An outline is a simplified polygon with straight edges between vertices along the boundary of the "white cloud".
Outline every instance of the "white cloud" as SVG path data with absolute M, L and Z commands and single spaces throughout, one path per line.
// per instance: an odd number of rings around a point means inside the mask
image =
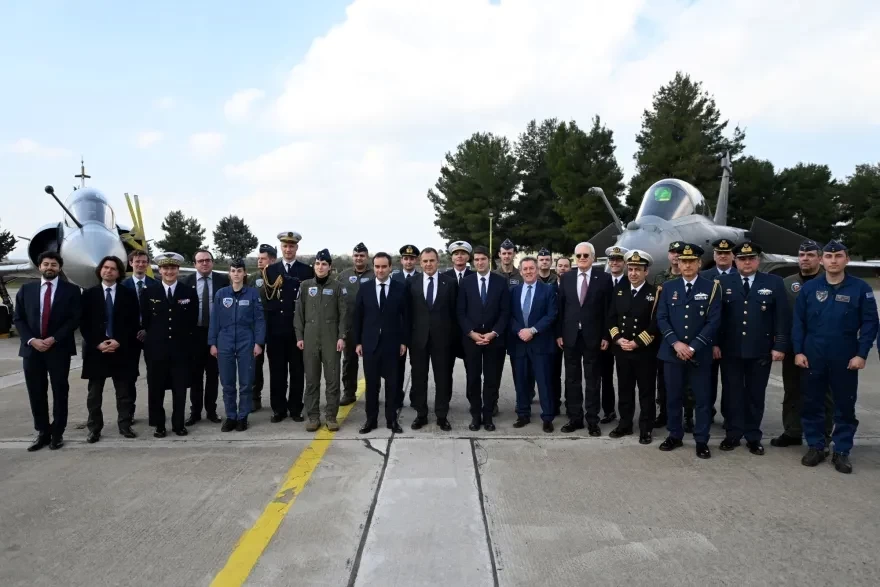
M 46 158 L 66 157 L 71 155 L 70 149 L 44 146 L 32 139 L 26 138 L 22 138 L 8 145 L 5 150 L 10 153 L 24 155 Z
M 227 119 L 232 122 L 242 122 L 248 119 L 251 107 L 255 102 L 261 99 L 265 96 L 265 92 L 258 89 L 251 88 L 237 92 L 224 104 L 224 112 Z
M 164 138 L 164 134 L 159 131 L 143 131 L 136 136 L 136 144 L 138 148 L 148 148 L 155 144 L 159 143 Z
M 173 97 L 169 96 L 165 96 L 159 98 L 155 100 L 154 105 L 155 108 L 161 110 L 168 110 L 172 109 L 175 105 L 175 101 Z
M 226 137 L 223 133 L 215 132 L 202 132 L 191 135 L 189 139 L 189 145 L 191 150 L 195 155 L 203 157 L 209 157 L 215 155 L 221 151 L 224 146 L 226 141 Z

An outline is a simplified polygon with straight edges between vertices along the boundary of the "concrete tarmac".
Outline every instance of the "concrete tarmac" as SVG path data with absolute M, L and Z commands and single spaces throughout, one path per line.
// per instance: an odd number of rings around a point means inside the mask
M 403 435 L 392 435 L 385 427 L 361 437 L 356 430 L 364 421 L 363 398 L 354 406 L 337 435 L 311 434 L 291 420 L 271 425 L 268 407 L 252 415 L 248 432 L 220 433 L 220 426 L 203 421 L 190 428 L 190 436 L 155 439 L 146 424 L 146 384 L 139 381 L 137 440 L 118 436 L 111 386 L 106 387 L 103 440 L 92 445 L 85 444 L 86 386 L 77 368 L 71 372 L 70 421 L 62 450 L 26 453 L 33 427 L 15 339 L 0 340 L 0 586 L 204 585 L 389 586 L 452 585 L 456 586 L 611 585 L 880 585 L 877 539 L 880 534 L 880 370 L 875 349 L 860 377 L 859 424 L 851 476 L 836 473 L 829 461 L 812 470 L 799 464 L 804 448 L 773 449 L 768 439 L 781 431 L 781 382 L 777 365 L 768 390 L 764 425 L 766 456 L 752 456 L 744 447 L 725 454 L 716 448 L 724 433 L 717 424 L 712 429 L 712 460 L 697 460 L 689 436 L 684 448 L 667 454 L 656 449 L 666 432 L 657 429 L 653 446 L 639 446 L 636 437 L 608 439 L 612 424 L 602 426 L 602 438 L 558 433 L 542 433 L 537 413 L 529 426 L 514 430 L 514 391 L 506 365 L 496 432 L 469 432 L 462 361 L 456 363 L 451 433 L 440 432 L 434 421 L 420 431 L 409 430 L 415 414 L 408 406 L 402 414 Z M 302 490 L 279 491 L 284 485 L 305 480 Z

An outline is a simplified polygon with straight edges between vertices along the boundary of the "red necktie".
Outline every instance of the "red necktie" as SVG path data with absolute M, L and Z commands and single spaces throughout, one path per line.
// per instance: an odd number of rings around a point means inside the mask
M 41 318 L 41 338 L 48 338 L 48 330 L 51 308 L 51 303 L 52 283 L 47 281 L 46 286 L 47 286 L 43 301 L 43 310 Z

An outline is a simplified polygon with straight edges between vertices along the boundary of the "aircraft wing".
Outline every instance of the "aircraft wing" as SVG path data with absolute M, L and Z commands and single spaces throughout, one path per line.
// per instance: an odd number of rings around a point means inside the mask
M 18 264 L 0 265 L 0 277 L 7 278 L 34 278 L 39 277 L 39 273 L 35 267 L 30 263 L 22 263 Z
M 797 272 L 798 268 L 798 261 L 797 257 L 789 255 L 771 254 L 765 253 L 762 255 L 761 270 L 769 273 L 773 273 L 783 277 Z M 851 260 L 847 265 L 847 272 L 852 275 L 862 278 L 874 278 L 880 276 L 880 261 L 857 261 Z

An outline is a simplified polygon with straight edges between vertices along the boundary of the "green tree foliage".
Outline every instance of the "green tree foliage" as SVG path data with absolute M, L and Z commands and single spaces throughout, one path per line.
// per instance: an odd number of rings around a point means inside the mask
M 161 228 L 166 234 L 164 238 L 155 244 L 164 252 L 172 251 L 182 255 L 189 261 L 193 261 L 196 252 L 204 245 L 205 231 L 194 217 L 185 217 L 181 210 L 170 211 L 163 221 Z
M 560 124 L 551 139 L 547 154 L 547 164 L 550 174 L 552 188 L 558 197 L 556 208 L 564 223 L 562 227 L 566 246 L 557 250 L 572 251 L 575 243 L 589 239 L 612 221 L 600 198 L 588 193 L 591 187 L 601 187 L 614 207 L 621 209 L 620 196 L 624 193 L 623 174 L 614 156 L 613 132 L 603 125 L 597 115 L 588 134 L 580 129 L 574 121 Z
M 654 95 L 651 110 L 644 110 L 641 130 L 637 136 L 636 170 L 630 182 L 630 189 L 627 201 L 629 219 L 634 216 L 647 189 L 655 182 L 665 178 L 677 178 L 695 185 L 712 204 L 713 209 L 717 197 L 721 174 L 720 160 L 726 151 L 733 160 L 744 148 L 745 133 L 738 127 L 734 128 L 732 140 L 723 135 L 729 121 L 723 121 L 713 98 L 702 89 L 702 84 L 691 79 L 688 75 L 677 72 L 673 80 Z
M 515 157 L 508 139 L 488 133 L 476 133 L 457 147 L 455 153 L 447 153 L 434 189 L 428 191 L 427 196 L 434 208 L 436 215 L 435 223 L 441 235 L 450 242 L 460 239 L 468 240 L 473 245 L 489 245 L 489 212 L 494 213 L 494 228 L 493 247 L 511 234 L 513 209 L 513 203 L 519 179 Z
M 7 230 L 2 230 L 0 233 L 0 260 L 5 259 L 15 247 L 17 240 L 11 232 Z
M 221 219 L 213 233 L 213 240 L 216 248 L 222 256 L 234 260 L 244 258 L 258 246 L 258 240 L 241 217 L 231 215 Z
M 779 225 L 789 227 L 791 223 L 792 214 L 783 201 L 778 190 L 776 173 L 773 164 L 769 161 L 748 156 L 734 162 L 729 192 L 729 201 L 727 223 L 732 226 L 748 229 L 756 216 Z
M 824 243 L 832 239 L 835 233 L 835 225 L 839 219 L 838 198 L 840 187 L 832 177 L 829 167 L 825 165 L 799 163 L 794 167 L 785 169 L 776 176 L 779 196 L 788 213 L 788 217 L 782 226 L 814 240 Z
M 880 163 L 875 165 L 867 164 L 858 165 L 853 175 L 848 177 L 845 185 L 840 186 L 840 220 L 844 225 L 841 230 L 841 235 L 854 254 L 861 255 L 867 258 L 880 258 Z

